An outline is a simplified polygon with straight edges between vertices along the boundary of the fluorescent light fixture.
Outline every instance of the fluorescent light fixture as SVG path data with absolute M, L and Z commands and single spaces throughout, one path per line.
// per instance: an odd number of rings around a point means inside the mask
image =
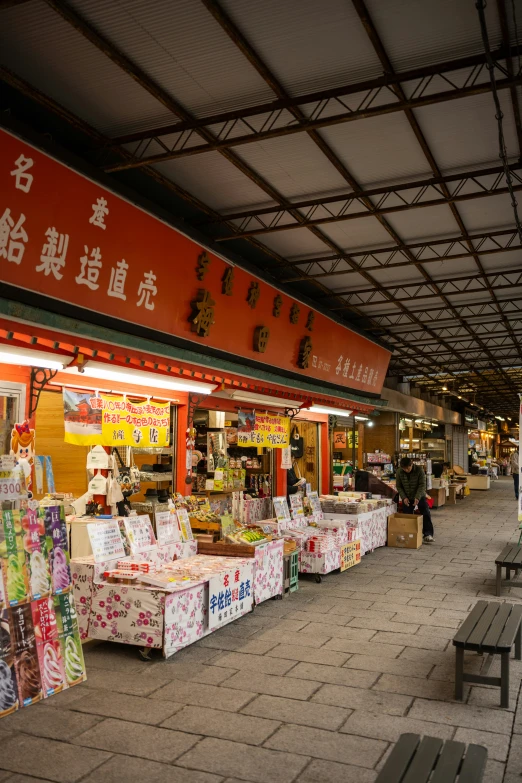
M 317 413 L 341 416 L 348 416 L 352 415 L 352 411 L 345 409 L 337 409 L 313 404 L 309 410 L 313 413 Z
M 357 421 L 368 421 L 370 417 L 357 415 L 353 418 Z
M 79 380 L 88 377 L 134 385 L 155 389 L 164 389 L 172 391 L 180 391 L 209 394 L 214 390 L 215 385 L 196 381 L 179 378 L 147 372 L 116 367 L 97 362 L 88 361 L 83 365 L 81 373 L 76 365 L 63 371 Z
M 214 396 L 240 402 L 246 402 L 253 406 L 289 408 L 297 406 L 297 402 L 292 400 L 273 397 L 266 395 L 250 393 L 246 391 L 236 390 L 238 391 L 229 390 L 217 394 Z
M 57 354 L 26 349 L 22 347 L 18 347 L 5 345 L 0 345 L 0 363 L 5 363 L 26 366 L 32 366 L 47 369 L 61 370 L 71 362 L 73 358 L 62 356 Z

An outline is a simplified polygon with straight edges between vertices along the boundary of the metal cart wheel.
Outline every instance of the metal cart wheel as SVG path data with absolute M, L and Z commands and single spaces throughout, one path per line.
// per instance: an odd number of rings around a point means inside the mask
M 317 583 L 321 583 L 322 581 L 322 576 L 320 574 L 316 574 L 315 577 L 316 584 Z

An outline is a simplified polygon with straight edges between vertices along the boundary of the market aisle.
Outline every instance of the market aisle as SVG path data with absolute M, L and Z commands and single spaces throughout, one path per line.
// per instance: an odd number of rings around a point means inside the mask
M 231 783 L 238 781 L 293 783 L 371 783 L 398 734 L 411 731 L 487 745 L 489 756 L 486 783 L 516 783 L 522 770 L 522 705 L 516 715 L 522 664 L 513 662 L 511 710 L 499 709 L 499 688 L 466 687 L 465 704 L 453 702 L 454 653 L 450 638 L 478 597 L 493 598 L 493 559 L 507 541 L 516 539 L 515 505 L 511 479 L 500 479 L 488 493 L 475 492 L 463 502 L 434 512 L 436 544 L 414 551 L 381 548 L 349 572 L 327 576 L 321 585 L 304 578 L 296 595 L 261 605 L 255 612 L 177 654 L 166 662 L 140 663 L 135 649 L 103 643 L 87 651 L 88 683 L 1 721 L 0 781 L 27 781 L 29 776 L 67 783 L 71 781 L 182 783 Z M 501 598 L 522 601 L 522 591 Z

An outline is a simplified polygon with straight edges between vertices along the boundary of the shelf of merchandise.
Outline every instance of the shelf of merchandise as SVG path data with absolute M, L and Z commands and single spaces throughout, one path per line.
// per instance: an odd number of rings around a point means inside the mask
M 158 473 L 140 472 L 140 481 L 143 483 L 160 483 L 167 482 L 172 483 L 173 477 L 173 473 Z
M 172 447 L 168 447 L 158 448 L 153 447 L 147 448 L 133 447 L 133 453 L 136 455 L 146 455 L 144 454 L 155 456 L 170 456 L 172 453 Z

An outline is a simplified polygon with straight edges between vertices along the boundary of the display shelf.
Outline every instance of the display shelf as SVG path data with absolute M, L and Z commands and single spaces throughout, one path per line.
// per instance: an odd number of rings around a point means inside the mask
M 133 453 L 136 455 L 151 455 L 155 456 L 172 455 L 172 447 L 155 448 L 153 447 L 147 448 L 133 447 Z
M 153 513 L 165 511 L 168 511 L 169 509 L 168 503 L 153 502 L 152 501 L 148 502 L 132 502 L 132 509 L 140 513 Z
M 173 477 L 172 473 L 159 473 L 140 472 L 140 481 L 144 483 L 160 483 L 167 482 L 172 483 Z

